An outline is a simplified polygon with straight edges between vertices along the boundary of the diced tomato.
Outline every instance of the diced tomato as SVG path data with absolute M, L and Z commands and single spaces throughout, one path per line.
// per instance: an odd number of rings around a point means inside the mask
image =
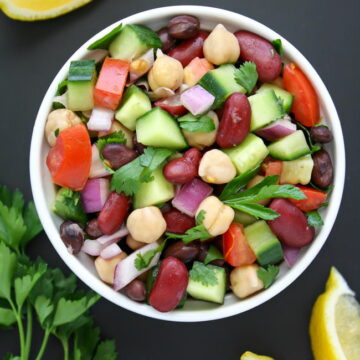
M 317 209 L 325 202 L 327 198 L 327 194 L 325 192 L 309 187 L 298 185 L 297 187 L 305 194 L 306 198 L 306 199 L 299 200 L 291 199 L 292 198 L 288 199 L 301 210 L 304 212 L 307 212 L 312 211 Z
M 119 105 L 124 89 L 127 80 L 130 64 L 129 62 L 123 60 L 110 58 L 106 58 L 102 66 L 94 91 L 94 101 L 96 105 L 111 109 L 116 110 Z
M 310 127 L 315 125 L 320 121 L 319 106 L 317 95 L 312 85 L 306 76 L 298 66 L 293 63 L 291 63 L 284 66 L 283 77 L 283 82 L 285 90 L 286 90 L 295 96 L 291 111 L 294 113 L 296 120 L 305 126 Z
M 203 58 L 195 57 L 184 69 L 184 82 L 189 85 L 192 86 L 196 84 L 207 72 L 213 69 L 214 69 L 214 67 L 207 59 Z
M 80 124 L 66 129 L 60 132 L 57 138 L 55 146 L 49 151 L 46 162 L 51 174 L 53 182 L 58 185 L 69 188 L 75 191 L 81 190 L 84 187 L 89 175 L 92 155 L 90 137 L 85 125 L 84 124 Z
M 229 264 L 235 267 L 239 266 L 252 264 L 256 261 L 256 257 L 246 240 L 243 229 L 243 225 L 238 223 L 233 222 L 225 234 L 223 234 L 223 248 L 224 260 Z
M 282 171 L 283 163 L 281 160 L 276 160 L 270 157 L 266 158 L 268 159 L 265 159 L 261 167 L 264 174 L 264 176 L 269 176 L 276 175 L 280 176 Z

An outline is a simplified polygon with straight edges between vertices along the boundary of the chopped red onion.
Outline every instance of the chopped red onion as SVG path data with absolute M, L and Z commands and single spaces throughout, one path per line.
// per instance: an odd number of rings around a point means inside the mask
M 129 232 L 125 226 L 122 226 L 119 230 L 114 233 L 110 235 L 104 235 L 96 239 L 99 243 L 105 247 L 117 242 L 122 238 L 128 235 Z
M 103 163 L 100 158 L 99 151 L 95 143 L 92 146 L 92 161 L 90 171 L 89 178 L 97 178 L 106 176 L 110 175 L 109 173 L 104 166 Z
M 83 245 L 81 251 L 89 255 L 94 256 L 99 256 L 104 247 L 104 246 L 100 244 L 97 240 L 92 240 L 86 239 L 88 240 L 85 240 Z
M 106 247 L 101 251 L 100 256 L 104 259 L 110 259 L 118 255 L 122 252 L 121 248 L 115 243 L 112 244 Z
M 112 121 L 114 117 L 114 111 L 103 107 L 95 106 L 92 111 L 91 116 L 88 122 L 87 121 L 87 126 L 90 131 L 109 131 L 111 128 Z
M 181 95 L 181 101 L 185 108 L 187 108 L 194 116 L 199 115 L 209 110 L 215 100 L 215 97 L 199 85 L 195 85 L 195 86 L 185 91 Z
M 211 186 L 204 182 L 199 179 L 195 178 L 190 182 L 182 186 L 180 190 L 176 195 L 172 201 L 172 204 L 175 208 L 189 216 L 194 217 L 197 209 L 202 201 L 212 193 L 213 189 Z
M 97 178 L 95 179 L 88 179 L 88 180 L 84 188 L 80 193 L 84 210 L 87 213 L 91 213 L 100 211 L 103 207 L 107 199 L 110 192 L 109 187 L 109 180 L 105 178 Z
M 283 248 L 285 261 L 289 268 L 291 268 L 296 262 L 299 256 L 300 250 L 301 250 L 300 248 L 296 248 L 285 245 L 283 245 Z
M 291 134 L 296 131 L 296 125 L 290 121 L 290 117 L 287 116 L 282 119 L 277 120 L 269 125 L 261 129 L 256 131 L 257 135 L 258 135 L 264 138 L 269 141 L 274 141 Z

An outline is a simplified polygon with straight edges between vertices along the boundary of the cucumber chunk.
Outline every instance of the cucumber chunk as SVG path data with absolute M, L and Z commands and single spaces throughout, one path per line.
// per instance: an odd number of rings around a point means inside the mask
M 164 110 L 158 107 L 155 107 L 136 121 L 136 128 L 137 140 L 142 144 L 147 146 L 162 147 L 178 150 L 182 150 L 188 146 L 180 129 L 176 121 L 171 116 L 171 115 Z
M 250 130 L 255 131 L 265 126 L 282 117 L 284 113 L 277 97 L 272 89 L 268 89 L 270 90 L 263 91 L 249 97 L 248 99 L 250 103 L 251 109 L 251 123 Z
M 193 280 L 190 276 L 187 289 L 187 293 L 196 299 L 207 301 L 219 304 L 223 304 L 226 288 L 226 276 L 225 269 L 223 268 L 211 265 L 203 265 L 201 262 L 201 265 L 205 266 L 213 271 L 215 275 L 217 280 L 217 284 L 213 285 L 204 285 L 202 282 Z M 195 261 L 194 265 L 198 263 Z
M 310 153 L 311 151 L 308 145 L 304 134 L 302 130 L 298 130 L 293 133 L 284 137 L 268 146 L 269 152 L 271 156 L 277 159 L 284 160 L 294 160 L 299 158 L 305 155 Z
M 136 126 L 136 120 L 143 115 L 151 110 L 151 102 L 146 93 L 136 86 L 132 85 L 125 91 L 123 99 L 118 110 L 116 111 L 115 118 L 127 128 L 134 131 Z
M 235 147 L 228 149 L 222 149 L 230 158 L 235 166 L 237 170 L 238 174 L 241 174 L 256 167 L 267 156 L 269 152 L 262 139 L 255 135 L 250 133 L 241 144 Z
M 214 109 L 220 107 L 224 102 L 232 93 L 237 92 L 246 93 L 245 89 L 235 81 L 234 75 L 234 71 L 236 70 L 235 66 L 231 64 L 222 65 L 216 69 L 209 71 L 200 79 L 199 84 L 206 90 L 216 97 L 212 108 Z
M 110 55 L 114 58 L 130 61 L 140 56 L 145 53 L 148 49 L 153 48 L 161 48 L 162 44 L 161 40 L 155 32 L 150 29 L 140 25 L 127 24 L 115 38 L 110 44 L 109 49 Z
M 271 89 L 272 89 L 277 97 L 281 100 L 282 104 L 282 108 L 284 112 L 289 113 L 294 99 L 294 96 L 290 93 L 283 89 L 275 85 L 269 83 L 265 83 L 257 90 L 257 94 L 258 93 Z
M 173 184 L 168 182 L 163 175 L 162 168 L 159 168 L 154 171 L 152 175 L 155 178 L 150 182 L 146 183 L 142 183 L 139 189 L 134 196 L 134 208 L 141 208 L 145 207 L 159 204 L 164 203 L 172 199 L 175 195 L 174 188 Z
M 272 232 L 266 221 L 260 220 L 251 225 L 245 227 L 244 231 L 246 239 L 249 245 L 255 254 L 260 265 L 263 266 L 271 264 L 275 264 L 279 262 L 283 259 L 283 251 L 280 242 L 277 238 Z
M 300 158 L 296 160 L 288 161 L 284 161 L 282 167 L 282 171 L 280 177 L 280 184 L 292 184 L 294 185 L 299 184 L 306 185 L 310 183 L 311 179 L 312 171 L 314 166 L 314 162 L 310 154 Z

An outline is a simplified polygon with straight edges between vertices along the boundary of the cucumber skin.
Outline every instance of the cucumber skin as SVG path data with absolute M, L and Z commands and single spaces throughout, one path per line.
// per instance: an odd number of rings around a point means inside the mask
M 94 74 L 92 81 L 68 81 L 67 101 L 68 105 L 68 109 L 74 111 L 85 111 L 92 110 L 94 106 L 93 96 L 95 85 L 95 81 L 96 79 Z
M 277 97 L 282 99 L 283 101 L 282 107 L 284 112 L 289 113 L 291 109 L 293 103 L 294 97 L 295 96 L 285 90 L 275 85 L 268 83 L 266 83 L 261 86 L 257 92 L 258 93 L 259 93 L 268 89 L 273 89 L 275 94 Z

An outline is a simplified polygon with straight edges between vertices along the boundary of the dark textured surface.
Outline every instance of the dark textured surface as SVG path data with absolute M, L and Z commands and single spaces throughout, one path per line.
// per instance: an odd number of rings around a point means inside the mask
M 360 92 L 358 66 L 360 61 L 359 36 L 359 1 L 319 1 L 305 0 L 297 2 L 287 0 L 269 1 L 253 0 L 249 1 L 210 0 L 191 3 L 220 7 L 244 14 L 263 23 L 281 34 L 296 46 L 316 68 L 332 95 L 343 125 L 348 162 L 345 191 L 341 209 L 333 230 L 321 253 L 297 281 L 271 301 L 249 312 L 223 320 L 205 323 L 189 324 L 163 322 L 145 318 L 119 308 L 104 299 L 98 302 L 93 312 L 106 337 L 115 337 L 121 360 L 178 360 L 182 359 L 237 360 L 242 352 L 249 350 L 274 356 L 279 360 L 312 360 L 308 337 L 308 325 L 311 308 L 316 297 L 322 290 L 331 265 L 336 265 L 347 279 L 355 291 L 360 292 L 359 265 L 360 242 L 357 227 L 360 219 L 357 205 L 360 200 L 358 185 L 360 170 L 358 155 L 360 151 L 360 143 L 357 132 L 360 128 L 357 106 Z M 52 79 L 66 59 L 87 39 L 102 28 L 126 16 L 149 8 L 183 3 L 183 1 L 139 0 L 124 1 L 114 0 L 97 0 L 88 6 L 66 16 L 46 22 L 24 23 L 13 21 L 0 14 L 0 92 L 1 96 L 0 145 L 0 182 L 13 188 L 18 186 L 30 199 L 31 193 L 29 180 L 28 157 L 33 123 L 41 100 Z M 31 245 L 31 254 L 42 256 L 52 265 L 68 270 L 43 234 Z M 8 351 L 17 352 L 17 333 L 0 331 L 0 358 Z M 52 340 L 44 358 L 54 360 L 62 359 L 62 352 L 57 342 Z M 40 340 L 41 332 L 35 331 L 35 344 Z

